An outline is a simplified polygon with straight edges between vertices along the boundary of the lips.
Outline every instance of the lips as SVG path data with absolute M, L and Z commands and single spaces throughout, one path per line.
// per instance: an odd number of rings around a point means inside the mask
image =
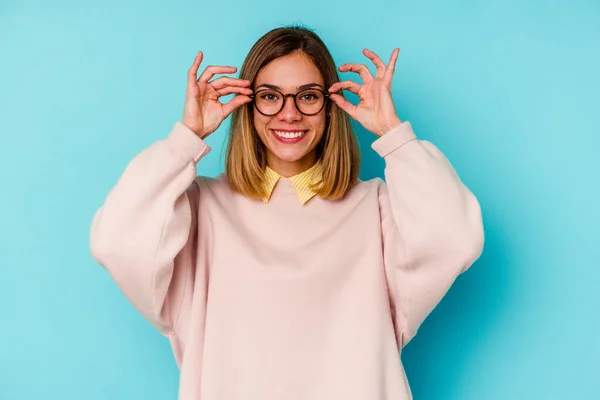
M 300 141 L 305 137 L 309 130 L 280 130 L 270 129 L 270 131 L 275 138 L 281 142 L 291 144 L 296 143 Z

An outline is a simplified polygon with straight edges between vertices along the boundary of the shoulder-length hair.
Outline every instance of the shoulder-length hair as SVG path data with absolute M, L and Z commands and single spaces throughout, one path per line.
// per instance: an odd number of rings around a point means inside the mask
M 314 186 L 320 197 L 331 200 L 341 199 L 357 183 L 360 164 L 360 154 L 355 134 L 348 115 L 331 101 L 327 101 L 326 116 L 327 120 L 324 135 L 316 147 L 317 157 L 323 168 L 323 180 Z M 252 47 L 241 68 L 239 78 L 249 80 L 252 88 L 259 71 L 272 61 L 295 52 L 301 52 L 310 59 L 322 74 L 326 91 L 333 83 L 340 81 L 332 56 L 323 41 L 312 31 L 303 27 L 293 26 L 273 29 L 260 38 Z M 236 109 L 232 114 L 229 140 L 226 157 L 226 177 L 233 191 L 252 198 L 260 199 L 264 196 L 263 181 L 267 158 L 266 149 L 255 129 L 253 118 L 253 103 L 251 102 Z

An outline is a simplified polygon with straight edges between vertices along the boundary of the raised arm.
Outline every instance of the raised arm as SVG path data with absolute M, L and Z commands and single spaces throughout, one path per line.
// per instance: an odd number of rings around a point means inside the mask
M 234 109 L 251 100 L 248 96 L 251 92 L 248 81 L 226 77 L 210 80 L 216 74 L 236 72 L 236 67 L 208 66 L 197 80 L 196 76 L 203 56 L 200 51 L 189 70 L 185 104 L 182 122 L 177 122 L 166 138 L 151 145 L 132 160 L 95 215 L 92 223 L 90 239 L 91 251 L 96 260 L 108 270 L 124 293 L 144 316 L 163 333 L 167 334 L 175 328 L 180 313 L 185 312 L 187 301 L 191 299 L 191 288 L 193 284 L 194 262 L 199 251 L 196 238 L 197 213 L 202 197 L 196 174 L 196 164 L 210 149 L 203 139 L 216 130 L 222 122 Z M 232 100 L 224 104 L 219 101 L 219 97 L 233 93 L 237 94 Z
M 462 182 L 445 156 L 433 144 L 415 138 L 410 122 L 406 121 L 373 143 L 373 147 L 386 161 L 385 173 L 386 183 L 379 187 L 380 210 L 382 218 L 383 245 L 385 269 L 400 347 L 405 345 L 416 333 L 419 326 L 447 292 L 457 276 L 471 266 L 481 254 L 484 240 L 481 212 L 477 199 Z

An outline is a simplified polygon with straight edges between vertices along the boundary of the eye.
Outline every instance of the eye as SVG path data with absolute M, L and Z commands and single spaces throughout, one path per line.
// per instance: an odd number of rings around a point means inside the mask
M 304 103 L 313 103 L 318 102 L 323 98 L 322 93 L 314 90 L 311 91 L 303 92 L 299 95 L 299 100 Z
M 271 92 L 265 92 L 267 93 L 263 93 L 259 96 L 262 100 L 270 102 L 274 102 L 279 100 L 279 96 L 277 93 Z

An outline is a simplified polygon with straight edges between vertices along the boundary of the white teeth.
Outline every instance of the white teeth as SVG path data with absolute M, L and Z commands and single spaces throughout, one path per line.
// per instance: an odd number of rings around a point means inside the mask
M 300 137 L 304 132 L 303 131 L 291 132 L 287 132 L 274 130 L 275 133 L 279 136 L 283 138 L 291 139 Z

